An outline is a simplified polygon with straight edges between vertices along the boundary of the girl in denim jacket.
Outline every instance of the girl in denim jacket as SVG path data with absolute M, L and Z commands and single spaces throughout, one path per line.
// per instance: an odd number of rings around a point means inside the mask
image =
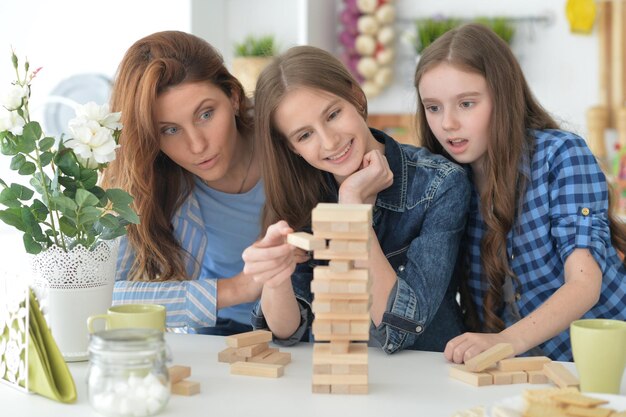
M 266 198 L 263 229 L 268 227 L 265 237 L 244 252 L 245 272 L 264 284 L 260 303 L 256 309 L 255 327 L 268 327 L 278 340 L 292 344 L 305 336 L 311 323 L 311 264 L 305 263 L 296 267 L 297 250 L 285 242 L 287 233 L 309 227 L 311 211 L 318 202 L 367 203 L 374 205 L 372 232 L 376 236 L 370 250 L 370 268 L 372 279 L 371 332 L 374 340 L 389 354 L 405 348 L 442 351 L 447 341 L 462 332 L 459 307 L 455 299 L 457 284 L 451 279 L 460 239 L 464 229 L 469 196 L 469 182 L 464 171 L 456 165 L 423 149 L 400 144 L 382 132 L 367 127 L 367 104 L 363 91 L 342 64 L 328 52 L 309 46 L 294 47 L 273 62 L 261 75 L 257 84 L 255 99 L 256 133 L 262 153 Z
M 453 362 L 463 362 L 499 342 L 512 343 L 516 355 L 529 351 L 559 360 L 572 360 L 568 328 L 572 321 L 581 317 L 626 319 L 626 267 L 615 250 L 626 250 L 626 231 L 610 210 L 609 192 L 604 174 L 582 138 L 558 128 L 557 123 L 535 100 L 509 47 L 490 30 L 480 25 L 467 25 L 445 34 L 424 51 L 416 70 L 415 83 L 418 92 L 420 137 L 427 148 L 469 167 L 474 186 L 463 259 L 463 270 L 469 272 L 466 312 L 472 329 L 482 333 L 466 333 L 450 341 L 444 355 Z

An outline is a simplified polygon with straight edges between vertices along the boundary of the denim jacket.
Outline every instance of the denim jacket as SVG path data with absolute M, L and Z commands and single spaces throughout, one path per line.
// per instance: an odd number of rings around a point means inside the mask
M 398 143 L 383 132 L 371 129 L 375 139 L 385 144 L 385 155 L 394 176 L 392 185 L 378 194 L 373 210 L 373 227 L 381 247 L 391 265 L 397 273 L 397 282 L 391 292 L 379 327 L 370 326 L 371 340 L 389 354 L 404 349 L 443 351 L 447 341 L 463 332 L 462 320 L 456 297 L 458 284 L 452 276 L 459 246 L 464 231 L 470 196 L 470 183 L 463 169 L 440 156 L 432 154 L 425 149 Z M 301 325 L 289 339 L 276 342 L 291 344 L 307 338 L 307 331 L 312 322 L 310 284 L 312 277 L 312 266 L 321 262 L 313 261 L 298 266 L 292 277 L 294 292 L 301 308 Z M 253 312 L 253 328 L 267 328 L 259 302 Z M 334 193 L 328 201 L 336 203 L 338 192 L 337 184 L 329 173 L 326 178 Z

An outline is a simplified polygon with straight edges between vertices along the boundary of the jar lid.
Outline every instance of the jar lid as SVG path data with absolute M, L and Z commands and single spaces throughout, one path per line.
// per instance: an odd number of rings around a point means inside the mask
M 91 334 L 90 338 L 89 351 L 94 353 L 109 352 L 122 352 L 145 351 L 147 347 L 152 347 L 158 350 L 164 343 L 164 333 L 155 329 L 133 328 L 117 329 L 99 331 Z

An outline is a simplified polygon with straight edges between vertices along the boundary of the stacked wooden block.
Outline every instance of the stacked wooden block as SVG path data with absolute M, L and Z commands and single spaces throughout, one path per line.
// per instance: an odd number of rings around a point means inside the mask
M 173 365 L 168 368 L 169 378 L 170 376 L 171 392 L 172 394 L 190 396 L 200 392 L 200 383 L 195 381 L 188 380 L 187 378 L 191 376 L 191 369 L 189 366 L 177 365 Z
M 462 365 L 454 365 L 450 367 L 449 374 L 452 378 L 477 386 L 513 384 L 521 383 L 544 384 L 550 381 L 562 388 L 567 387 L 579 387 L 578 378 L 566 369 L 562 364 L 555 362 L 544 356 L 507 358 L 513 354 L 513 347 L 507 343 L 500 343 L 467 361 Z
M 286 352 L 281 352 L 276 348 L 270 348 L 269 343 L 272 339 L 272 333 L 264 330 L 258 330 L 229 336 L 225 338 L 228 348 L 218 353 L 218 362 L 230 363 L 230 374 L 276 378 L 283 375 L 285 365 L 291 362 L 291 354 Z
M 319 266 L 314 269 L 311 290 L 314 295 L 312 307 L 315 317 L 312 328 L 316 342 L 314 346 L 312 387 L 314 393 L 364 394 L 368 393 L 368 363 L 367 342 L 369 338 L 370 277 L 368 268 L 355 267 L 355 262 L 367 261 L 369 257 L 370 233 L 372 218 L 372 206 L 368 205 L 319 203 L 312 212 L 312 223 L 313 235 L 302 233 L 294 233 L 288 236 L 288 242 L 306 250 L 313 250 L 314 259 L 329 260 L 329 266 Z

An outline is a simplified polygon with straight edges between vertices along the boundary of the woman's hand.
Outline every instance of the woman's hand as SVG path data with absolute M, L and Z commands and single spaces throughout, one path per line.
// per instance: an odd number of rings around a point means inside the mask
M 486 350 L 499 343 L 514 343 L 502 333 L 470 333 L 468 332 L 454 338 L 448 342 L 444 351 L 444 355 L 447 360 L 456 363 L 463 363 Z
M 243 271 L 257 282 L 271 288 L 277 287 L 289 280 L 295 269 L 297 263 L 305 262 L 309 258 L 303 250 L 296 248 L 286 242 L 286 236 L 294 230 L 284 221 L 280 221 L 268 227 L 264 237 L 249 247 L 243 252 L 242 257 L 245 263 Z
M 372 150 L 364 155 L 360 169 L 345 179 L 339 189 L 339 203 L 348 203 L 359 204 L 363 203 L 372 204 L 375 202 L 376 196 L 379 192 L 389 187 L 393 182 L 393 173 L 390 168 L 386 158 L 379 150 Z

